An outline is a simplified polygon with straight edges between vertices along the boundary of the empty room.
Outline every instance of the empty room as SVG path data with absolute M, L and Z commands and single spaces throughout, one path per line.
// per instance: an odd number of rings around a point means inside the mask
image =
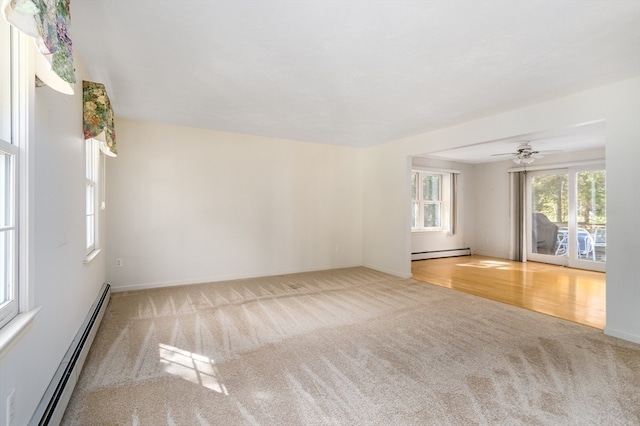
M 0 169 L 0 219 L 0 425 L 209 425 L 640 424 L 640 1 L 215 1 L 3 0 L 0 22 Z

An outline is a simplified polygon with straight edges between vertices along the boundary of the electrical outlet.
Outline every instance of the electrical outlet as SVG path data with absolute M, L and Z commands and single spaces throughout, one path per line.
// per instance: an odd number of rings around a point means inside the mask
M 12 389 L 7 397 L 6 404 L 6 425 L 8 426 L 12 426 L 14 421 L 15 411 L 15 389 Z
M 115 263 L 116 263 L 115 267 L 119 268 L 123 266 L 123 262 L 122 258 L 117 258 Z

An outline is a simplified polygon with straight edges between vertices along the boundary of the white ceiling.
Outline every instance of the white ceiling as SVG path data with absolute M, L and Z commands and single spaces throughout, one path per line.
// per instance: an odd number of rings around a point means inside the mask
M 605 147 L 605 124 L 602 120 L 569 128 L 541 132 L 533 134 L 519 135 L 504 139 L 479 143 L 455 149 L 451 149 L 428 153 L 422 156 L 433 158 L 444 159 L 473 164 L 510 160 L 514 155 L 503 155 L 510 153 L 514 154 L 520 145 L 527 143 L 536 151 L 545 156 L 581 151 L 591 150 Z
M 310 1 L 72 0 L 71 5 L 71 34 L 75 49 L 92 78 L 106 84 L 116 116 L 257 135 L 359 147 L 369 146 L 486 116 L 640 75 L 640 1 Z

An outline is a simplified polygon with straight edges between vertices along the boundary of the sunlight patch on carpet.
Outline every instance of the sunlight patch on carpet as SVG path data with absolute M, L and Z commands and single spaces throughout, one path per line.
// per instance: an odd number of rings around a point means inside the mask
M 160 343 L 159 348 L 160 361 L 164 366 L 164 371 L 170 374 L 199 385 L 224 395 L 229 395 L 227 388 L 220 379 L 213 359 L 191 352 L 168 345 Z

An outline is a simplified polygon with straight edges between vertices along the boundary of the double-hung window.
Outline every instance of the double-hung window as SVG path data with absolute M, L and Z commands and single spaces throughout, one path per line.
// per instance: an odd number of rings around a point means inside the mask
M 20 158 L 19 115 L 17 103 L 18 96 L 17 73 L 17 56 L 18 52 L 10 25 L 0 18 L 0 172 L 0 324 L 1 328 L 19 313 L 19 276 L 18 272 L 19 246 L 18 220 L 19 216 L 19 172 Z
M 97 253 L 98 245 L 97 237 L 98 233 L 98 210 L 99 188 L 98 184 L 99 174 L 99 162 L 100 156 L 99 141 L 95 139 L 91 138 L 85 141 L 85 155 L 86 209 L 86 254 L 89 260 Z
M 455 178 L 453 173 L 444 172 L 413 170 L 411 176 L 412 210 L 412 231 L 445 231 L 452 232 L 452 224 L 453 202 L 455 198 L 454 187 Z

